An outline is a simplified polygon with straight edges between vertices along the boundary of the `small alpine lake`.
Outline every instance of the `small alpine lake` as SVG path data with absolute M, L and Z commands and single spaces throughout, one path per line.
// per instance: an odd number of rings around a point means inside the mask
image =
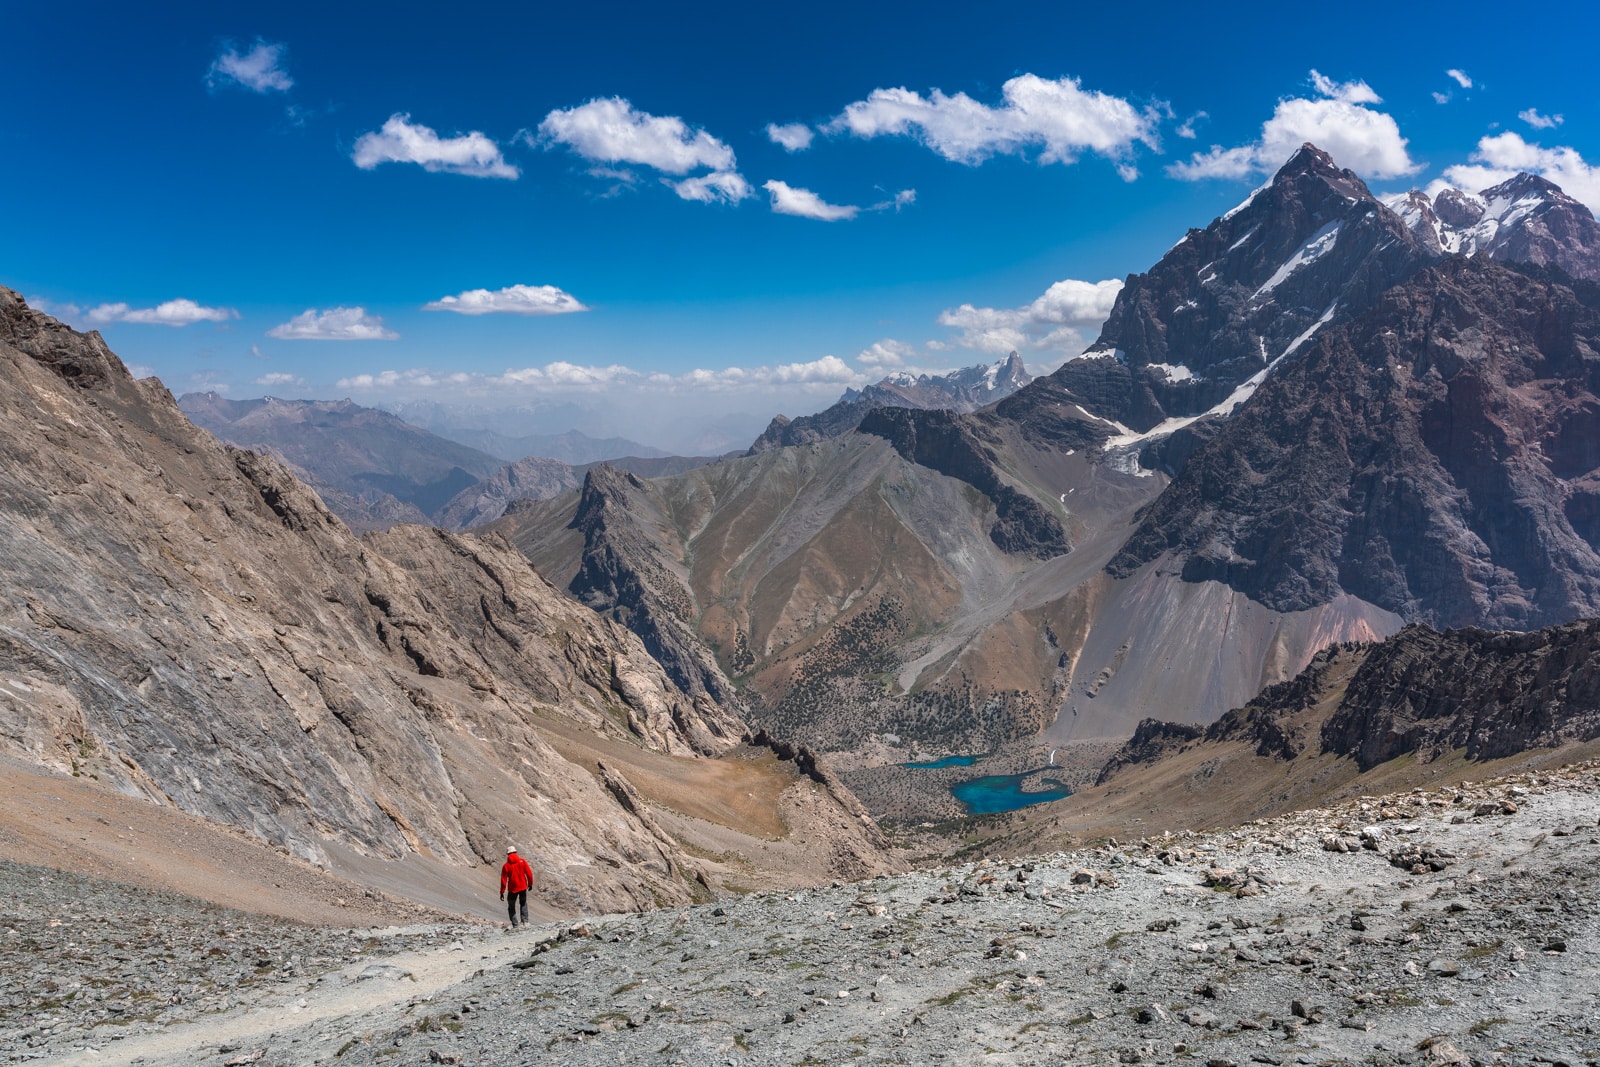
M 1071 795 L 1071 789 L 1057 779 L 1041 777 L 1044 773 L 1058 770 L 1053 764 L 1014 774 L 993 774 L 956 781 L 949 786 L 949 793 L 963 805 L 968 815 L 997 814 L 1016 810 L 1032 805 L 1061 799 Z M 941 770 L 974 766 L 983 757 L 979 755 L 951 755 L 936 760 L 904 763 L 903 767 L 914 770 Z M 1038 784 L 1044 788 L 1024 789 L 1024 781 L 1040 775 Z
M 916 769 L 942 769 L 950 767 L 963 767 L 972 766 L 977 760 L 979 756 L 959 755 L 952 755 L 937 760 L 925 762 L 911 762 L 902 764 L 905 768 Z
M 994 814 L 1012 811 L 1036 804 L 1061 799 L 1071 795 L 1070 788 L 1053 779 L 1040 779 L 1049 786 L 1040 790 L 1030 791 L 1023 788 L 1024 779 L 1054 768 L 1044 767 L 1017 774 L 984 776 L 955 783 L 950 788 L 951 794 L 965 806 L 969 815 Z

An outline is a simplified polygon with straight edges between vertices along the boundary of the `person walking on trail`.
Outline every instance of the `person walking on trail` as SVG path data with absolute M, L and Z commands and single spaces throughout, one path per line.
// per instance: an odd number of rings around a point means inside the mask
M 507 859 L 501 870 L 500 898 L 507 902 L 510 925 L 514 928 L 520 920 L 525 926 L 528 922 L 527 892 L 534 884 L 534 876 L 531 866 L 517 852 L 515 846 L 509 846 L 507 852 Z

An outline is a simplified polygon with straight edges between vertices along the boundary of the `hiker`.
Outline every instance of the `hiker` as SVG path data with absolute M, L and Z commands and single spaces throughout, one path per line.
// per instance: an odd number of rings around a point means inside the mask
M 534 884 L 534 876 L 531 866 L 517 852 L 515 846 L 508 846 L 507 858 L 501 872 L 500 899 L 507 901 L 509 922 L 513 928 L 518 924 L 520 909 L 520 920 L 525 926 L 528 922 L 527 892 Z

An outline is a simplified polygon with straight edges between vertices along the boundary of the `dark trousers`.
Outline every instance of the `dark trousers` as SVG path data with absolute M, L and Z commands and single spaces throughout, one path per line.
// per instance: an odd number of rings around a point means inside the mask
M 508 919 L 513 926 L 518 923 L 518 915 L 520 907 L 520 921 L 525 925 L 528 921 L 527 890 L 508 892 L 506 897 L 508 908 Z

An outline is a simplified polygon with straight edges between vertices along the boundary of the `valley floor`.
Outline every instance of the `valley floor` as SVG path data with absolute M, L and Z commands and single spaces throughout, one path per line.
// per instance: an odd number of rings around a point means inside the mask
M 348 931 L 253 918 L 158 892 L 128 890 L 19 865 L 6 865 L 0 1054 L 15 1062 L 176 1065 L 447 1063 L 481 1064 L 1122 1063 L 1600 1063 L 1600 762 L 1583 765 L 1297 813 L 1214 834 L 1166 837 L 1009 863 L 985 862 L 799 892 L 758 893 L 679 911 L 599 918 L 510 932 L 444 925 Z

